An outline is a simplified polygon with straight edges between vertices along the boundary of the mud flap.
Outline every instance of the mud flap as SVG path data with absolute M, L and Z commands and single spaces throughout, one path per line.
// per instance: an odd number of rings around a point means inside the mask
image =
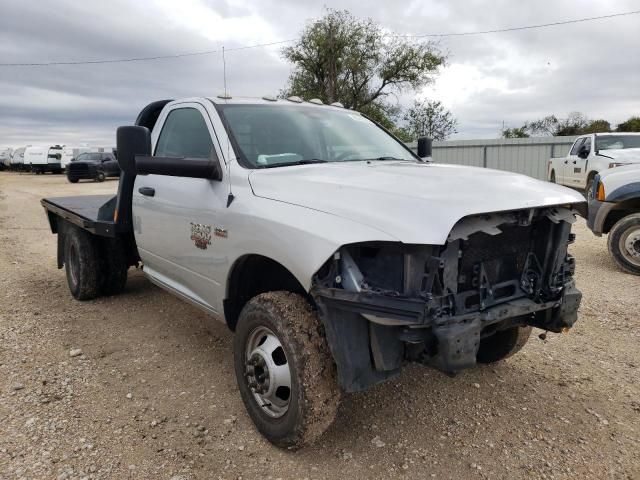
M 372 357 L 369 321 L 358 313 L 329 308 L 321 304 L 317 304 L 320 308 L 320 317 L 324 325 L 328 344 L 337 366 L 339 382 L 344 391 L 349 393 L 364 390 L 374 385 L 399 375 L 400 371 L 400 366 L 394 370 L 380 371 L 374 368 Z M 388 353 L 383 356 L 388 358 Z

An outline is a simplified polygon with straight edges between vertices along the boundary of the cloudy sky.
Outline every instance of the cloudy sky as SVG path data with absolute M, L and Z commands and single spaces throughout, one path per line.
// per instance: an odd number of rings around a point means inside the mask
M 322 15 L 325 8 L 346 8 L 358 17 L 370 17 L 391 31 L 403 34 L 432 34 L 476 31 L 553 22 L 640 9 L 638 0 L 521 0 L 411 0 L 404 2 L 381 2 L 354 0 L 314 2 L 306 0 L 136 0 L 83 0 L 0 0 L 0 63 L 76 61 L 167 55 L 287 40 L 297 37 L 307 22 Z M 593 118 L 605 118 L 615 124 L 640 113 L 640 14 L 549 28 L 484 35 L 440 38 L 440 47 L 449 54 L 448 65 L 440 71 L 434 84 L 418 92 L 418 96 L 441 100 L 459 120 L 458 138 L 496 138 L 503 124 L 512 126 L 553 113 L 560 116 L 578 110 Z M 139 109 L 155 99 L 219 94 L 223 91 L 221 55 L 213 54 L 153 61 L 40 67 L 0 67 L 0 145 L 17 146 L 42 143 L 72 143 L 115 144 L 115 127 L 133 122 Z M 291 67 L 280 56 L 282 45 L 229 52 L 226 59 L 229 93 L 246 96 L 274 95 L 286 82 Z M 411 100 L 412 96 L 402 96 L 403 103 Z

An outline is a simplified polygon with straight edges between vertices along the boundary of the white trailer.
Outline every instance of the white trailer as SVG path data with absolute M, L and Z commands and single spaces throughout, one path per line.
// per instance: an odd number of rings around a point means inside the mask
M 24 165 L 24 155 L 26 147 L 21 147 L 14 150 L 11 157 L 10 162 L 10 169 L 15 170 L 19 170 L 23 169 Z
M 0 169 L 4 169 L 10 167 L 12 151 L 12 148 L 8 147 L 0 147 Z
M 62 171 L 61 161 L 62 153 L 62 148 L 59 144 L 52 146 L 33 146 L 25 148 L 24 165 L 30 167 L 31 170 L 37 174 L 44 173 L 48 171 L 55 173 L 61 173 Z

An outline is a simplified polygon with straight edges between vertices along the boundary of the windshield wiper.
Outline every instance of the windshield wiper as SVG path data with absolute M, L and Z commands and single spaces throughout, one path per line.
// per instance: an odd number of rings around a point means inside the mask
M 317 164 L 324 163 L 328 163 L 328 160 L 314 158 L 312 159 L 306 159 L 290 162 L 282 162 L 263 165 L 258 166 L 257 168 L 273 168 L 286 166 L 299 165 Z
M 381 157 L 359 159 L 351 160 L 348 161 L 416 161 L 412 159 L 400 158 L 392 156 L 379 156 Z

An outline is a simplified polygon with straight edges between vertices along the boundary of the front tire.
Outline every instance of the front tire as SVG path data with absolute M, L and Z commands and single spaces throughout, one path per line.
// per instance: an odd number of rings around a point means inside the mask
M 74 178 L 68 177 L 68 181 L 71 183 L 78 183 L 79 181 L 79 179 L 78 178 Z
M 247 303 L 240 314 L 234 338 L 234 366 L 241 396 L 249 415 L 260 432 L 276 446 L 288 448 L 299 448 L 316 440 L 334 421 L 341 398 L 334 362 L 328 348 L 319 318 L 305 299 L 299 295 L 282 291 L 266 293 L 256 296 Z
M 510 357 L 522 349 L 528 340 L 532 330 L 532 326 L 517 326 L 502 330 L 499 330 L 487 337 L 481 339 L 479 349 L 476 358 L 477 362 L 484 364 L 494 363 Z
M 608 248 L 614 260 L 620 268 L 629 273 L 636 275 L 640 275 L 640 213 L 636 213 L 624 217 L 615 224 L 608 235 Z
M 106 177 L 104 172 L 100 171 L 96 173 L 96 181 L 99 182 L 104 182 Z

